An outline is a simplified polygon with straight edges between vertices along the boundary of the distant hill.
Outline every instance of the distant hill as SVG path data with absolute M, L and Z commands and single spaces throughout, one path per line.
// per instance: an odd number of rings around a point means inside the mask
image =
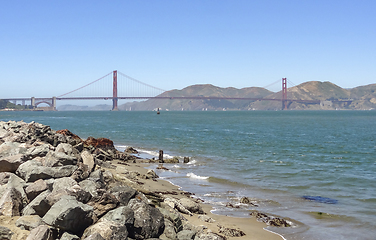
M 180 99 L 176 99 L 172 100 L 168 99 L 151 99 L 143 102 L 136 102 L 123 104 L 118 108 L 121 110 L 152 110 L 158 108 L 162 109 L 175 110 L 224 110 L 222 108 L 238 110 L 244 110 L 249 105 L 251 101 L 237 100 L 224 100 Z M 173 90 L 165 92 L 158 96 L 165 97 L 211 96 L 214 97 L 237 97 L 258 98 L 262 98 L 273 93 L 267 89 L 254 87 L 238 89 L 234 88 L 222 88 L 207 84 L 204 85 L 195 85 L 187 87 L 181 90 Z
M 299 100 L 319 100 L 321 104 L 316 104 L 293 102 L 289 102 L 289 109 L 294 110 L 325 110 L 344 109 L 365 110 L 376 109 L 376 84 L 358 87 L 351 89 L 345 89 L 329 82 L 309 81 L 287 89 L 287 98 Z M 261 101 L 239 100 L 217 100 L 183 99 L 150 99 L 146 101 L 127 103 L 119 106 L 119 110 L 154 110 L 158 108 L 162 110 L 189 110 L 193 111 L 210 110 L 280 110 L 282 106 L 281 101 Z M 281 91 L 276 93 L 263 88 L 253 87 L 239 89 L 233 88 L 221 88 L 208 84 L 203 85 L 192 85 L 180 90 L 173 90 L 165 92 L 158 96 L 167 97 L 181 97 L 198 96 L 255 98 L 276 99 L 281 99 Z

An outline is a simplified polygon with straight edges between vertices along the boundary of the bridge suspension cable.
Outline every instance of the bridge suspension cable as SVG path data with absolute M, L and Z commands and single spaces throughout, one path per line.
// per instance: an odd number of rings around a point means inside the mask
M 111 72 L 102 77 L 96 80 L 85 85 L 81 87 L 71 91 L 67 93 L 63 94 L 57 97 L 59 98 L 63 96 L 65 96 L 72 93 L 84 88 L 101 80 L 107 77 L 113 73 Z
M 281 80 L 279 79 L 274 82 L 270 84 L 263 87 L 263 88 L 267 89 L 269 87 L 273 85 L 281 82 Z
M 155 87 L 153 86 L 140 81 L 127 75 L 120 72 L 117 72 L 124 77 L 128 78 L 129 79 L 145 86 L 152 88 L 156 90 L 165 92 L 167 90 L 160 89 L 162 88 Z
M 296 86 L 296 84 L 294 84 L 291 80 L 287 79 L 287 81 L 291 86 L 292 84 L 292 87 Z

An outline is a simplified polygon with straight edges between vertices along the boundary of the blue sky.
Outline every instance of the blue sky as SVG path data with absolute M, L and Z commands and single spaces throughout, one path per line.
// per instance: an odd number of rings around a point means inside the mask
M 149 84 L 167 90 L 183 88 L 190 85 L 207 83 L 222 87 L 264 87 L 284 77 L 296 85 L 310 80 L 329 81 L 345 88 L 376 83 L 376 1 L 372 0 L 299 0 L 295 1 L 271 0 L 256 1 L 246 0 L 144 0 L 102 1 L 91 0 L 39 1 L 2 0 L 0 4 L 0 78 L 1 84 L 0 97 L 44 97 L 57 96 L 84 85 L 116 70 Z M 282 85 L 278 83 L 268 89 L 278 92 Z

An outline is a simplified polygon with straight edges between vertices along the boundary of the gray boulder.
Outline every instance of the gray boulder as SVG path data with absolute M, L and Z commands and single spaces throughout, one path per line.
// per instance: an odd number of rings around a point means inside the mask
M 25 153 L 25 158 L 29 160 L 30 160 L 36 157 L 42 157 L 46 156 L 48 152 L 49 152 L 52 147 L 50 144 L 42 144 L 38 146 L 33 146 L 28 149 L 27 150 Z
M 98 169 L 98 170 L 91 172 L 88 179 L 95 182 L 95 183 L 99 184 L 100 188 L 104 188 L 105 186 L 104 178 L 103 173 L 101 169 Z
M 9 173 L 8 176 L 6 186 L 8 188 L 15 188 L 21 195 L 22 208 L 27 205 L 29 201 L 28 202 L 27 196 L 24 190 L 25 187 L 26 189 L 27 184 L 25 181 L 16 175 L 12 173 Z
M 177 233 L 177 239 L 180 240 L 189 240 L 194 239 L 194 238 L 196 234 L 196 232 L 191 230 L 183 230 Z
M 27 187 L 26 187 L 25 191 L 28 198 L 31 201 L 38 195 L 44 191 L 48 189 L 48 185 L 47 184 L 43 179 L 39 179 Z
M 88 171 L 91 172 L 92 172 L 95 166 L 95 163 L 93 155 L 88 151 L 83 151 L 81 154 L 81 156 L 83 163 L 84 164 L 88 166 Z
M 17 154 L 15 155 L 8 156 L 1 158 L 0 156 L 0 172 L 10 172 L 14 173 L 21 164 L 25 162 L 25 159 L 23 154 Z
M 95 224 L 87 228 L 84 233 L 82 237 L 82 239 L 88 239 L 88 237 L 92 236 L 95 234 L 100 234 L 101 237 L 106 240 L 122 240 L 127 239 L 128 235 L 128 232 L 126 226 L 121 224 L 117 222 L 109 221 L 104 221 L 102 222 L 98 222 Z
M 135 219 L 134 226 L 134 236 L 131 235 L 130 237 L 138 239 L 158 238 L 164 231 L 165 226 L 164 223 L 164 218 L 161 212 L 157 209 L 152 207 L 146 203 L 138 199 L 134 198 L 129 201 L 128 205 L 134 212 Z
M 202 214 L 204 213 L 201 206 L 197 203 L 190 199 L 186 198 L 181 198 L 179 201 L 179 202 L 183 207 L 191 212 L 195 213 Z
M 43 179 L 58 178 L 71 176 L 73 172 L 77 169 L 77 166 L 73 165 L 62 166 L 58 167 L 46 167 L 42 165 L 42 163 L 36 160 L 30 160 L 20 165 L 16 172 L 18 176 L 22 178 L 27 182 L 33 182 L 39 179 Z
M 153 169 L 149 169 L 146 174 L 147 178 L 156 179 L 154 178 L 159 178 L 159 177 L 155 172 Z
M 48 152 L 45 158 L 45 166 L 49 167 L 53 167 L 69 165 L 74 165 L 77 163 L 77 159 L 75 156 L 67 155 L 66 153 L 62 152 L 55 152 L 51 151 L 49 152 Z M 59 147 L 61 145 L 60 143 Z
M 27 149 L 20 143 L 16 142 L 6 141 L 0 145 L 0 158 L 26 153 Z
M 22 208 L 22 198 L 21 194 L 17 189 L 13 187 L 8 187 L 3 194 L 0 199 L 0 216 L 9 216 L 11 217 L 16 216 L 20 216 L 20 212 Z
M 198 232 L 195 236 L 194 240 L 226 240 L 227 238 L 218 234 L 214 233 L 210 233 Z
M 0 226 L 0 239 L 3 240 L 11 240 L 13 234 L 14 234 L 9 228 L 2 226 Z
M 48 190 L 45 191 L 41 193 L 30 202 L 22 211 L 22 215 L 37 215 L 41 217 L 43 217 L 48 210 L 49 210 L 51 206 L 47 203 L 46 199 L 47 197 L 51 192 Z
M 174 225 L 177 233 L 183 229 L 183 221 L 186 221 L 186 218 L 180 213 L 176 210 L 170 207 L 166 204 L 161 203 L 161 208 L 158 208 L 163 215 L 165 219 L 169 219 Z
M 48 207 L 49 205 L 48 209 L 54 205 L 57 202 L 63 198 L 77 199 L 73 196 L 69 195 L 68 191 L 66 189 L 62 189 L 57 191 L 51 192 L 42 200 L 42 203 L 47 205 Z
M 60 190 L 63 190 L 68 189 L 78 184 L 77 182 L 70 177 L 65 177 L 56 179 L 55 180 L 53 184 L 53 188 L 52 192 L 56 192 Z
M 9 179 L 12 176 L 10 175 L 14 175 L 13 173 L 5 172 L 0 172 L 0 185 L 6 185 L 8 183 Z
M 27 230 L 29 231 L 41 225 L 45 225 L 44 224 L 41 217 L 37 215 L 24 215 L 26 216 L 22 216 L 16 221 L 15 225 L 21 229 L 23 230 Z
M 90 193 L 92 197 L 98 198 L 99 196 L 98 192 L 97 190 L 101 188 L 102 185 L 96 182 L 89 179 L 82 180 L 84 181 L 79 182 L 79 186 L 84 190 Z
M 64 194 L 72 196 L 76 198 L 79 202 L 86 203 L 90 201 L 92 196 L 91 195 L 90 193 L 82 188 L 78 185 L 74 185 L 66 189 L 60 190 L 56 193 L 62 192 Z
M 32 229 L 30 233 L 26 239 L 27 240 L 54 240 L 53 235 L 53 233 L 51 229 L 46 225 L 41 225 L 36 228 Z
M 96 232 L 84 238 L 81 239 L 85 240 L 106 240 L 99 234 L 101 233 Z
M 64 232 L 61 237 L 60 240 L 80 240 L 80 237 L 77 236 L 69 233 L 68 232 Z
M 116 222 L 127 227 L 128 232 L 134 231 L 133 230 L 133 226 L 135 219 L 133 210 L 126 206 L 123 206 L 110 211 L 103 216 L 98 222 L 107 221 L 111 221 Z
M 241 237 L 246 235 L 242 230 L 238 229 L 230 228 L 219 225 L 218 224 L 219 229 L 219 233 L 226 235 L 224 236 L 233 237 Z
M 93 223 L 93 208 L 76 200 L 71 198 L 63 197 L 62 199 L 55 203 L 45 215 L 42 220 L 49 225 L 60 229 L 68 232 L 80 234 L 89 226 Z
M 166 222 L 164 222 L 165 224 L 165 228 L 163 234 L 169 239 L 177 239 L 177 235 L 175 227 L 173 223 L 169 220 L 165 218 L 164 221 Z
M 124 185 L 120 185 L 118 186 L 112 187 L 109 191 L 116 197 L 120 204 L 120 205 L 125 206 L 129 203 L 130 199 L 134 198 L 136 196 L 137 192 L 136 190 L 128 186 Z
M 83 162 L 78 162 L 77 164 L 78 168 L 75 171 L 71 176 L 75 181 L 80 182 L 88 178 L 90 173 L 88 169 L 88 166 L 82 163 Z

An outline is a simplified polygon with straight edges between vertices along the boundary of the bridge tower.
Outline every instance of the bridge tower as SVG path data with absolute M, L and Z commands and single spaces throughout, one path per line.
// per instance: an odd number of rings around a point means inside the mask
M 117 70 L 116 70 L 114 71 L 113 72 L 113 106 L 112 111 L 117 111 L 118 109 L 118 102 L 117 85 Z
M 287 80 L 286 78 L 282 78 L 282 110 L 287 110 Z

